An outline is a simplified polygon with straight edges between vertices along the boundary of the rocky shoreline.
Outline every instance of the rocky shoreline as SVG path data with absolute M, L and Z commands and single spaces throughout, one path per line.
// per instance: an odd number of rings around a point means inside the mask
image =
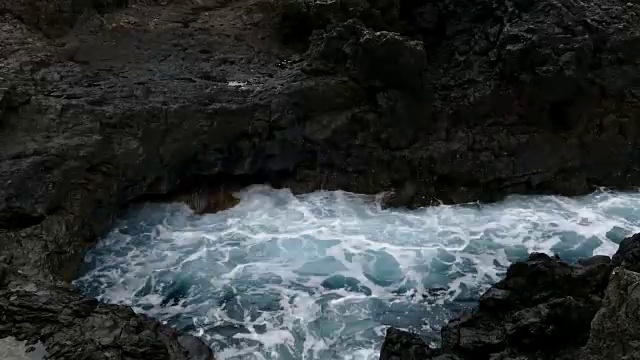
M 11 261 L 0 266 L 1 275 L 0 279 L 0 338 L 11 337 L 33 346 L 39 343 L 46 351 L 47 359 L 151 359 L 210 360 L 214 358 L 211 350 L 200 340 L 192 336 L 178 333 L 173 329 L 143 315 L 136 314 L 133 310 L 125 306 L 101 304 L 96 300 L 83 298 L 73 286 L 63 281 L 50 278 L 46 280 L 38 277 L 29 276 L 11 269 Z
M 567 0 L 519 1 L 488 0 L 472 3 L 462 1 L 354 0 L 327 2 L 308 0 L 0 0 L 0 257 L 0 336 L 43 343 L 51 358 L 136 359 L 143 353 L 158 359 L 209 357 L 193 338 L 183 336 L 124 307 L 98 304 L 80 297 L 66 281 L 73 280 L 85 251 L 106 231 L 124 206 L 135 201 L 172 198 L 194 192 L 193 205 L 197 210 L 217 209 L 229 203 L 219 189 L 266 182 L 302 193 L 318 189 L 342 189 L 367 194 L 394 191 L 387 201 L 390 206 L 421 206 L 440 202 L 492 201 L 510 193 L 584 194 L 599 186 L 629 188 L 640 185 L 640 127 L 638 123 L 640 84 L 640 5 L 617 0 L 572 2 Z M 467 356 L 460 340 L 450 341 L 441 356 Z M 621 284 L 634 276 L 622 271 L 610 284 Z M 613 331 L 603 325 L 600 335 Z M 559 301 L 557 308 L 574 303 Z
M 640 233 L 624 240 L 618 252 L 611 258 L 604 256 L 596 256 L 578 261 L 575 265 L 568 264 L 559 259 L 543 254 L 532 254 L 527 260 L 510 266 L 504 279 L 493 286 L 481 296 L 478 306 L 471 311 L 449 322 L 442 330 L 442 346 L 436 349 L 428 346 L 418 336 L 396 329 L 388 329 L 380 360 L 415 359 L 460 360 L 467 359 L 517 360 L 550 359 L 582 359 L 586 360 L 609 359 L 640 359 L 640 349 L 636 342 L 640 333 L 637 308 L 639 301 L 640 271 Z

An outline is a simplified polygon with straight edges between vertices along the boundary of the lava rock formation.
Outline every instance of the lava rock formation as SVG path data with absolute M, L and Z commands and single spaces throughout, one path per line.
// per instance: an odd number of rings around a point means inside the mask
M 302 193 L 321 188 L 368 193 L 395 191 L 388 199 L 390 206 L 409 206 L 496 199 L 510 193 L 582 194 L 598 186 L 625 188 L 640 185 L 639 108 L 640 4 L 618 0 L 463 1 L 459 0 L 349 0 L 330 2 L 307 0 L 0 0 L 0 253 L 8 259 L 0 292 L 1 335 L 43 340 L 54 359 L 72 355 L 58 352 L 68 342 L 73 356 L 101 356 L 93 344 L 101 344 L 118 358 L 127 358 L 135 338 L 146 343 L 157 359 L 182 357 L 189 350 L 145 319 L 119 307 L 75 303 L 74 290 L 59 281 L 74 279 L 85 251 L 110 227 L 119 210 L 131 202 L 185 193 L 208 184 L 216 188 L 266 182 Z M 81 319 L 101 319 L 122 336 L 94 336 Z M 10 312 L 31 307 L 40 308 L 21 317 Z M 568 299 L 548 309 L 556 311 L 572 304 Z M 223 206 L 214 202 L 202 208 Z
M 442 328 L 442 346 L 436 349 L 429 347 L 416 335 L 393 328 L 388 330 L 381 352 L 381 360 L 437 359 L 442 360 L 496 360 L 573 359 L 578 360 L 633 359 L 640 358 L 640 349 L 637 345 L 638 333 L 638 303 L 640 299 L 640 274 L 634 271 L 639 264 L 632 249 L 637 249 L 640 244 L 640 233 L 624 240 L 614 257 L 596 256 L 582 260 L 571 266 L 558 258 L 538 253 L 533 254 L 525 261 L 513 264 L 508 268 L 506 277 L 483 294 L 477 307 L 453 320 Z

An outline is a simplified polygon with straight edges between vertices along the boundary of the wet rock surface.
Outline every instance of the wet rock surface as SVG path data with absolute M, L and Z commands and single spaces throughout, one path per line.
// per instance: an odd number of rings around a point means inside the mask
M 557 258 L 541 254 L 533 254 L 525 261 L 510 265 L 505 278 L 485 292 L 474 309 L 449 322 L 442 330 L 442 345 L 436 349 L 430 348 L 415 335 L 396 329 L 389 329 L 381 353 L 381 359 L 505 359 L 598 359 L 615 358 L 634 359 L 640 356 L 636 344 L 638 336 L 637 325 L 637 303 L 640 274 L 629 270 L 639 265 L 635 262 L 627 262 L 622 266 L 614 260 L 626 255 L 627 248 L 621 247 L 612 260 L 608 257 L 598 256 L 581 260 L 577 264 L 570 265 Z M 635 247 L 640 240 L 637 235 L 626 239 L 622 243 Z M 415 353 L 427 354 L 416 358 Z
M 25 341 L 19 341 L 12 338 L 9 337 L 0 339 L 0 359 L 21 360 L 41 360 L 47 355 L 43 345 L 39 342 L 34 346 L 27 346 Z
M 380 360 L 398 360 L 402 359 L 413 360 L 424 359 L 433 355 L 434 351 L 425 345 L 419 336 L 412 334 L 393 328 L 389 328 L 386 333 L 386 337 L 380 353 Z
M 58 280 L 73 280 L 86 249 L 107 230 L 120 209 L 131 201 L 192 191 L 191 205 L 199 212 L 224 208 L 234 201 L 222 192 L 199 190 L 201 184 L 232 185 L 267 182 L 302 192 L 323 188 L 368 193 L 391 191 L 390 206 L 410 206 L 495 199 L 512 192 L 580 194 L 599 186 L 629 187 L 640 185 L 639 109 L 640 5 L 622 1 L 466 1 L 358 0 L 331 2 L 275 0 L 128 0 L 70 1 L 0 0 L 0 253 L 12 259 L 0 271 L 2 309 L 26 311 L 24 317 L 3 312 L 3 336 L 42 342 L 53 356 L 108 353 L 120 358 L 135 356 L 135 341 L 159 358 L 180 358 L 185 350 L 174 337 L 162 334 L 160 327 L 122 307 L 79 304 L 74 290 Z M 505 329 L 449 342 L 458 352 L 479 343 L 486 354 L 515 341 L 520 331 L 546 332 L 527 319 L 537 317 L 542 325 L 564 316 L 564 308 L 581 309 L 569 322 L 582 325 L 602 300 L 594 284 L 560 298 L 541 282 L 534 303 L 513 292 L 528 291 L 525 287 L 504 283 L 504 293 L 482 300 L 483 307 L 518 296 L 518 310 L 529 309 Z M 533 259 L 541 275 L 557 271 L 581 285 L 577 267 L 564 268 L 554 260 Z M 580 271 L 600 273 L 611 264 L 583 265 Z M 493 324 L 495 315 L 476 324 L 466 319 L 460 328 Z M 526 342 L 516 346 L 522 351 L 536 346 Z M 561 334 L 560 328 L 544 336 Z M 44 291 L 48 297 L 32 295 Z
M 41 353 L 45 348 L 47 359 L 143 359 L 173 359 L 214 360 L 212 352 L 200 339 L 187 335 L 180 335 L 173 329 L 145 316 L 135 314 L 130 308 L 124 306 L 100 304 L 96 299 L 86 299 L 79 295 L 74 287 L 60 280 L 50 279 L 46 280 L 16 272 L 8 274 L 4 284 L 0 288 L 0 338 L 12 337 L 20 341 L 26 341 L 27 359 L 37 348 Z

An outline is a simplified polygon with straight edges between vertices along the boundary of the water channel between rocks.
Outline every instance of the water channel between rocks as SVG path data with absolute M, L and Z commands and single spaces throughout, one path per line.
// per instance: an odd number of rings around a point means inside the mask
M 195 215 L 183 204 L 148 204 L 131 210 L 99 244 L 88 253 L 82 276 L 74 282 L 83 293 L 109 303 L 121 303 L 203 338 L 211 345 L 219 359 L 377 359 L 385 328 L 390 325 L 418 332 L 435 343 L 441 325 L 460 309 L 473 305 L 479 294 L 503 275 L 508 265 L 534 251 L 558 254 L 568 260 L 597 254 L 612 255 L 623 237 L 640 231 L 640 193 L 599 191 L 586 196 L 571 198 L 552 196 L 512 196 L 498 203 L 432 207 L 417 210 L 381 209 L 374 197 L 336 191 L 322 191 L 295 197 L 287 189 L 277 190 L 264 186 L 253 186 L 238 193 L 241 201 L 236 207 L 216 214 Z

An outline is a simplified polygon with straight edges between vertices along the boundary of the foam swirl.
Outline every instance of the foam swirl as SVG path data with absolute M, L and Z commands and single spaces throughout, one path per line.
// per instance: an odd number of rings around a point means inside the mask
M 599 191 L 587 196 L 572 198 L 553 196 L 512 196 L 499 203 L 486 205 L 474 204 L 434 207 L 415 210 L 382 210 L 374 197 L 341 192 L 317 192 L 301 196 L 263 186 L 253 186 L 239 193 L 240 203 L 232 209 L 215 214 L 197 215 L 181 204 L 149 204 L 131 211 L 86 257 L 86 273 L 74 282 L 85 293 L 111 303 L 121 303 L 206 338 L 221 359 L 376 359 L 386 326 L 391 325 L 420 332 L 435 342 L 440 327 L 452 312 L 469 305 L 490 285 L 502 276 L 510 262 L 523 258 L 531 251 L 557 253 L 569 260 L 594 254 L 612 255 L 625 235 L 640 231 L 640 194 Z

